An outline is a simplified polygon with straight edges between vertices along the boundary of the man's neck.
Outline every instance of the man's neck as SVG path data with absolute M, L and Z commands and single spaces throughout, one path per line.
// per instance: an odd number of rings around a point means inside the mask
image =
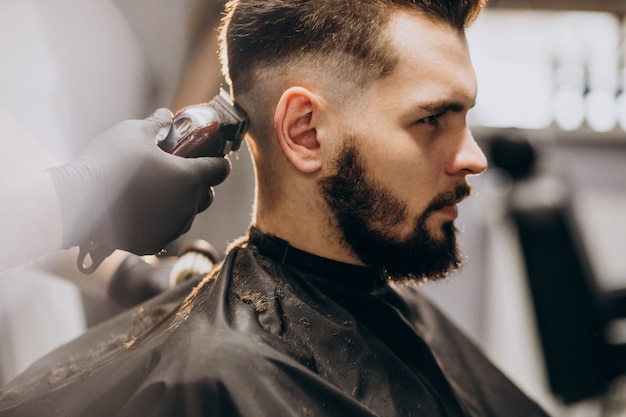
M 333 260 L 355 265 L 364 266 L 347 246 L 343 240 L 339 238 L 337 234 L 331 233 L 327 224 L 322 226 L 307 216 L 300 218 L 289 218 L 289 216 L 272 219 L 258 215 L 255 226 L 265 233 L 270 234 L 286 241 L 292 246 L 300 250 L 319 256 Z

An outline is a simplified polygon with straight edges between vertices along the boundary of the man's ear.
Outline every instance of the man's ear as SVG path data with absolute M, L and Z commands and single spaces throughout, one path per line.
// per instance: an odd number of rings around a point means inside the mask
M 302 87 L 289 87 L 281 96 L 276 107 L 274 118 L 274 126 L 281 149 L 289 161 L 295 168 L 304 173 L 312 173 L 322 168 L 321 160 L 320 143 L 316 127 L 317 113 L 320 109 L 317 96 L 307 89 Z

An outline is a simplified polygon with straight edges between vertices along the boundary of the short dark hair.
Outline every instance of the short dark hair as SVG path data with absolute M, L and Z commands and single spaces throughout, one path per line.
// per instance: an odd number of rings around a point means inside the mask
M 255 70 L 265 67 L 272 68 L 288 62 L 295 64 L 301 58 L 308 56 L 323 62 L 327 61 L 336 66 L 337 76 L 361 83 L 384 75 L 393 69 L 395 59 L 389 52 L 383 36 L 378 29 L 383 28 L 395 10 L 413 10 L 434 20 L 450 26 L 462 32 L 478 15 L 487 0 L 230 0 L 227 4 L 222 29 L 221 44 L 224 74 L 236 93 L 244 93 L 253 86 Z

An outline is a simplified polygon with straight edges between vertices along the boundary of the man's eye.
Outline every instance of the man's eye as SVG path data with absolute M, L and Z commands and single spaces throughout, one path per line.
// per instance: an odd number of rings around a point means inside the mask
M 427 124 L 435 126 L 438 125 L 438 119 L 445 113 L 437 113 L 418 120 L 418 123 L 423 124 Z

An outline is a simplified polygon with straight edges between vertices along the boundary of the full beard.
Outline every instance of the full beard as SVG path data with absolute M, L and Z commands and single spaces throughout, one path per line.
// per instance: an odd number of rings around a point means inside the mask
M 321 179 L 318 184 L 326 202 L 331 211 L 345 242 L 359 259 L 368 266 L 378 268 L 386 278 L 396 282 L 420 282 L 440 279 L 461 267 L 462 263 L 457 246 L 456 237 L 456 229 L 452 221 L 444 223 L 441 228 L 443 236 L 437 239 L 427 229 L 426 222 L 431 214 L 449 204 L 453 204 L 470 193 L 470 187 L 465 185 L 436 197 L 416 221 L 412 231 L 407 238 L 401 239 L 394 236 L 394 227 L 407 222 L 407 206 L 387 190 L 367 178 L 356 147 L 348 142 L 336 160 L 336 173 Z

